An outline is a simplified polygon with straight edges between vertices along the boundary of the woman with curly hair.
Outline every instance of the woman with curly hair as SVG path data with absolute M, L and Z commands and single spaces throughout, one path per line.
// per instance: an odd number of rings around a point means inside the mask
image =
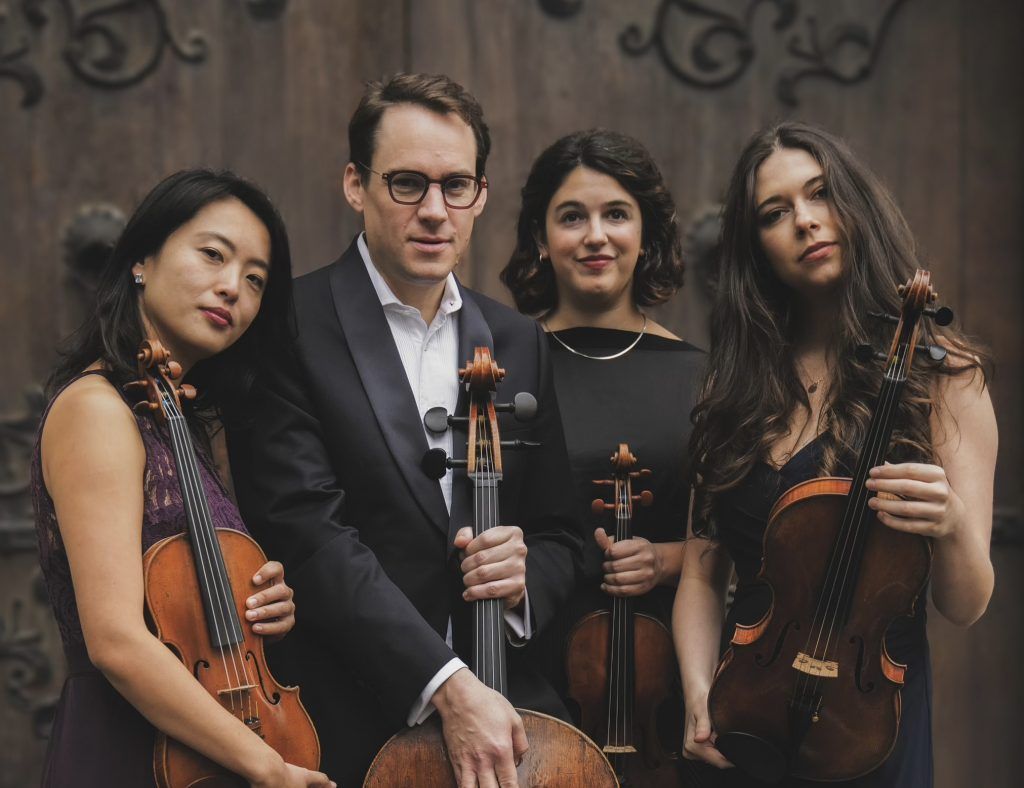
M 689 452 L 697 459 L 693 533 L 700 537 L 686 553 L 673 618 L 687 706 L 685 755 L 725 768 L 730 765 L 715 743 L 707 702 L 723 633 L 730 637 L 736 623 L 757 624 L 769 608 L 772 593 L 757 580 L 768 516 L 778 496 L 797 483 L 821 476 L 849 476 L 865 438 L 882 376 L 880 365 L 859 362 L 852 351 L 861 342 L 885 349 L 891 341 L 893 327 L 868 315 L 901 312 L 897 286 L 908 281 L 919 264 L 911 232 L 889 193 L 840 140 L 818 128 L 788 122 L 757 133 L 739 157 L 724 204 L 720 266 L 707 369 L 695 417 Z M 931 597 L 940 615 L 964 627 L 981 617 L 993 591 L 993 570 L 989 554 L 997 434 L 981 352 L 958 330 L 921 320 L 921 340 L 947 349 L 943 365 L 916 364 L 906 384 L 885 465 L 872 469 L 866 486 L 873 494 L 868 503 L 882 526 L 928 537 L 933 547 Z M 893 660 L 907 665 L 898 738 L 889 757 L 868 775 L 833 785 L 920 788 L 932 786 L 931 681 L 923 599 L 915 616 L 896 619 L 887 630 L 885 647 Z M 734 566 L 738 581 L 735 600 L 723 627 L 723 597 Z M 762 785 L 736 770 L 722 773 L 723 786 Z M 789 777 L 786 786 L 810 784 Z
M 670 620 L 672 592 L 679 575 L 689 491 L 682 479 L 690 412 L 704 354 L 649 318 L 642 309 L 666 301 L 682 285 L 683 271 L 675 207 L 658 167 L 638 140 L 606 129 L 576 132 L 557 141 L 538 157 L 523 188 L 516 246 L 501 276 L 522 312 L 538 315 L 549 336 L 558 399 L 582 518 L 593 523 L 594 537 L 585 549 L 584 576 L 575 597 L 544 639 L 546 668 L 553 682 L 564 691 L 564 640 L 574 622 L 591 611 L 610 608 L 612 596 L 637 598 L 638 610 L 656 614 L 664 623 Z M 653 505 L 634 512 L 634 538 L 614 543 L 611 517 L 595 518 L 589 505 L 599 492 L 592 481 L 612 474 L 609 459 L 620 443 L 627 443 L 641 466 L 653 472 L 636 486 L 653 492 Z

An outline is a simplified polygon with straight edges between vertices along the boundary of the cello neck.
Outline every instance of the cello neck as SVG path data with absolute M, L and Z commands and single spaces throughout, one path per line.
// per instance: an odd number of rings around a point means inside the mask
M 481 406 L 474 400 L 471 406 L 470 418 L 477 421 L 476 440 L 476 468 L 469 474 L 473 486 L 474 508 L 474 536 L 478 536 L 499 525 L 499 486 L 502 476 L 494 459 L 501 448 L 493 444 L 492 433 L 484 427 L 488 421 L 494 418 L 493 405 L 490 401 Z M 508 697 L 505 645 L 504 600 L 499 598 L 473 601 L 473 645 L 472 668 L 477 678 L 487 686 Z

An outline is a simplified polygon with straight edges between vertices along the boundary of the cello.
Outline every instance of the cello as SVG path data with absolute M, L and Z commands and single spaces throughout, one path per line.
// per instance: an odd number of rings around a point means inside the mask
M 657 732 L 658 714 L 663 703 L 683 704 L 673 685 L 677 667 L 671 635 L 658 618 L 634 612 L 634 598 L 614 596 L 611 611 L 599 610 L 584 616 L 571 630 L 566 645 L 566 674 L 568 678 L 568 694 L 580 707 L 582 729 L 603 747 L 623 788 L 677 788 L 681 784 L 675 755 L 664 751 Z M 632 538 L 633 505 L 650 506 L 654 497 L 648 489 L 634 496 L 632 482 L 650 474 L 649 469 L 634 470 L 637 460 L 624 442 L 611 457 L 615 478 L 593 483 L 614 488 L 613 504 L 598 498 L 591 503 L 594 515 L 614 510 L 616 542 Z
M 493 361 L 489 347 L 476 347 L 473 360 L 458 372 L 470 395 L 468 420 L 449 416 L 442 407 L 429 410 L 423 420 L 428 429 L 441 433 L 453 424 L 465 424 L 468 430 L 467 460 L 450 460 L 442 449 L 432 449 L 424 456 L 423 469 L 431 477 L 440 479 L 449 468 L 464 467 L 474 489 L 474 537 L 500 524 L 497 489 L 502 477 L 502 451 L 537 446 L 525 441 L 502 441 L 498 430 L 497 411 L 513 411 L 519 419 L 531 417 L 537 404 L 530 394 L 517 393 L 514 404 L 495 404 L 493 394 L 506 373 Z M 557 786 L 561 788 L 611 788 L 619 784 L 603 752 L 586 735 L 567 723 L 542 713 L 518 709 L 530 744 L 516 771 L 520 786 Z M 421 725 L 405 729 L 388 740 L 371 763 L 363 788 L 389 788 L 393 786 L 415 786 L 419 788 L 456 788 L 457 784 L 437 714 Z M 486 599 L 473 602 L 473 642 L 472 671 L 485 685 L 507 697 L 505 648 L 504 599 Z
M 289 762 L 316 771 L 320 758 L 320 740 L 300 700 L 298 688 L 278 685 L 267 668 L 262 638 L 242 624 L 250 591 L 241 580 L 233 584 L 232 578 L 251 578 L 267 560 L 259 546 L 247 534 L 214 526 L 199 471 L 198 460 L 180 400 L 196 397 L 194 386 L 175 384 L 183 371 L 157 340 L 145 340 L 137 356 L 139 379 L 126 384 L 126 389 L 146 392 L 134 409 L 151 411 L 169 429 L 188 523 L 188 532 L 165 538 L 151 546 L 143 556 L 146 614 L 157 636 L 176 654 L 200 683 L 220 704 Z M 153 753 L 154 777 L 159 788 L 246 788 L 246 781 L 158 730 Z
M 853 478 L 825 477 L 806 481 L 785 492 L 773 506 L 764 536 L 762 565 L 759 576 L 772 590 L 772 606 L 762 619 L 753 625 L 737 624 L 730 647 L 719 663 L 707 700 L 717 748 L 737 766 L 765 782 L 775 783 L 787 775 L 814 781 L 852 780 L 877 768 L 894 748 L 900 722 L 900 691 L 908 666 L 897 663 L 886 652 L 884 636 L 895 617 L 913 615 L 930 573 L 932 544 L 925 537 L 884 527 L 867 504 L 871 494 L 864 486 L 871 468 L 883 462 L 889 447 L 897 406 L 915 355 L 920 351 L 939 364 L 947 354 L 941 346 L 917 346 L 920 317 L 928 317 L 945 326 L 952 320 L 952 310 L 928 306 L 936 300 L 928 271 L 919 270 L 908 283 L 898 288 L 903 301 L 900 316 L 872 315 L 897 325 L 888 355 L 867 346 L 857 347 L 858 360 L 885 359 L 885 372 Z

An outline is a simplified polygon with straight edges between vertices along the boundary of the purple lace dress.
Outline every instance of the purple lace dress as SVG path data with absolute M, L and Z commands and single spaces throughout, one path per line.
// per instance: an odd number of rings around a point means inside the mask
M 54 505 L 44 485 L 41 469 L 40 439 L 49 408 L 44 412 L 32 459 L 31 480 L 41 566 L 67 659 L 68 671 L 56 713 L 42 780 L 42 786 L 86 788 L 142 787 L 155 785 L 152 762 L 154 727 L 118 693 L 89 660 L 81 628 L 70 569 L 55 514 Z M 170 438 L 147 414 L 136 417 L 147 455 L 143 484 L 145 497 L 140 553 L 163 538 L 185 532 L 187 526 Z M 246 532 L 238 511 L 206 457 L 201 457 L 200 472 L 215 525 Z

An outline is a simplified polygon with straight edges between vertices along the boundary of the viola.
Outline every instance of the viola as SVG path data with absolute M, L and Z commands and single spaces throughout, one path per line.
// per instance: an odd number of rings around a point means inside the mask
M 634 598 L 613 596 L 611 611 L 596 611 L 582 618 L 573 628 L 567 640 L 566 663 L 569 696 L 579 705 L 582 730 L 598 742 L 608 757 L 623 788 L 634 786 L 676 788 L 681 785 L 677 764 L 678 754 L 664 750 L 657 731 L 659 710 L 666 704 L 683 705 L 674 681 L 677 667 L 671 635 L 658 618 L 634 612 Z M 594 514 L 614 511 L 616 542 L 631 539 L 634 505 L 649 506 L 654 500 L 649 489 L 634 495 L 632 484 L 651 473 L 648 469 L 634 470 L 637 460 L 624 442 L 611 457 L 614 478 L 593 483 L 614 488 L 613 503 L 597 498 L 591 503 Z
M 249 580 L 268 560 L 254 540 L 239 531 L 215 527 L 200 476 L 197 456 L 182 409 L 181 399 L 193 399 L 197 393 L 192 386 L 175 384 L 182 372 L 158 341 L 146 340 L 138 353 L 139 379 L 126 385 L 130 389 L 141 389 L 147 396 L 135 405 L 137 410 L 150 410 L 170 431 L 188 524 L 187 533 L 166 538 L 149 547 L 143 558 L 146 611 L 156 635 L 177 655 L 203 687 L 236 718 L 278 752 L 288 762 L 314 770 L 319 766 L 320 746 L 315 728 L 299 699 L 298 687 L 284 687 L 275 681 L 266 664 L 262 639 L 244 624 L 245 601 L 252 593 Z M 159 731 L 154 744 L 154 775 L 159 788 L 248 786 L 247 781 Z
M 501 441 L 496 412 L 511 411 L 521 420 L 532 417 L 537 405 L 532 395 L 519 393 L 512 404 L 495 404 L 493 394 L 506 373 L 493 360 L 488 347 L 476 347 L 473 360 L 458 372 L 469 393 L 469 418 L 449 416 L 442 407 L 429 410 L 424 420 L 428 429 L 441 433 L 453 425 L 465 425 L 468 430 L 468 447 L 466 460 L 451 460 L 442 449 L 431 449 L 423 459 L 424 471 L 434 478 L 441 478 L 449 468 L 464 467 L 474 489 L 474 537 L 499 525 L 498 486 L 502 478 L 502 452 L 539 445 L 521 441 Z M 600 749 L 585 734 L 562 721 L 539 712 L 519 710 L 530 745 L 517 769 L 519 786 L 558 786 L 562 788 L 600 788 L 618 786 L 615 775 Z M 436 714 L 424 724 L 405 729 L 391 738 L 377 754 L 366 776 L 363 788 L 386 788 L 409 785 L 419 788 L 455 788 L 457 784 L 439 720 Z M 474 600 L 472 669 L 478 680 L 507 697 L 504 608 L 503 599 Z
M 727 759 L 754 776 L 773 784 L 788 775 L 819 782 L 853 779 L 876 769 L 893 750 L 900 724 L 900 692 L 908 666 L 897 663 L 887 654 L 883 636 L 895 617 L 913 615 L 931 569 L 931 542 L 922 536 L 894 530 L 879 523 L 867 503 L 872 493 L 864 486 L 871 468 L 882 464 L 889 447 L 897 407 L 914 358 L 920 352 L 940 364 L 946 353 L 941 346 L 916 345 L 922 315 L 946 326 L 953 318 L 950 309 L 929 307 L 936 299 L 928 272 L 921 270 L 898 290 L 903 299 L 900 316 L 874 315 L 897 325 L 888 355 L 862 345 L 857 351 L 858 360 L 885 359 L 885 371 L 863 447 L 856 462 L 853 478 L 826 477 L 802 482 L 783 494 L 770 512 L 759 578 L 771 586 L 773 601 L 770 610 L 756 625 L 737 624 L 730 646 L 718 666 L 708 697 L 710 718 L 717 735 L 716 746 Z

